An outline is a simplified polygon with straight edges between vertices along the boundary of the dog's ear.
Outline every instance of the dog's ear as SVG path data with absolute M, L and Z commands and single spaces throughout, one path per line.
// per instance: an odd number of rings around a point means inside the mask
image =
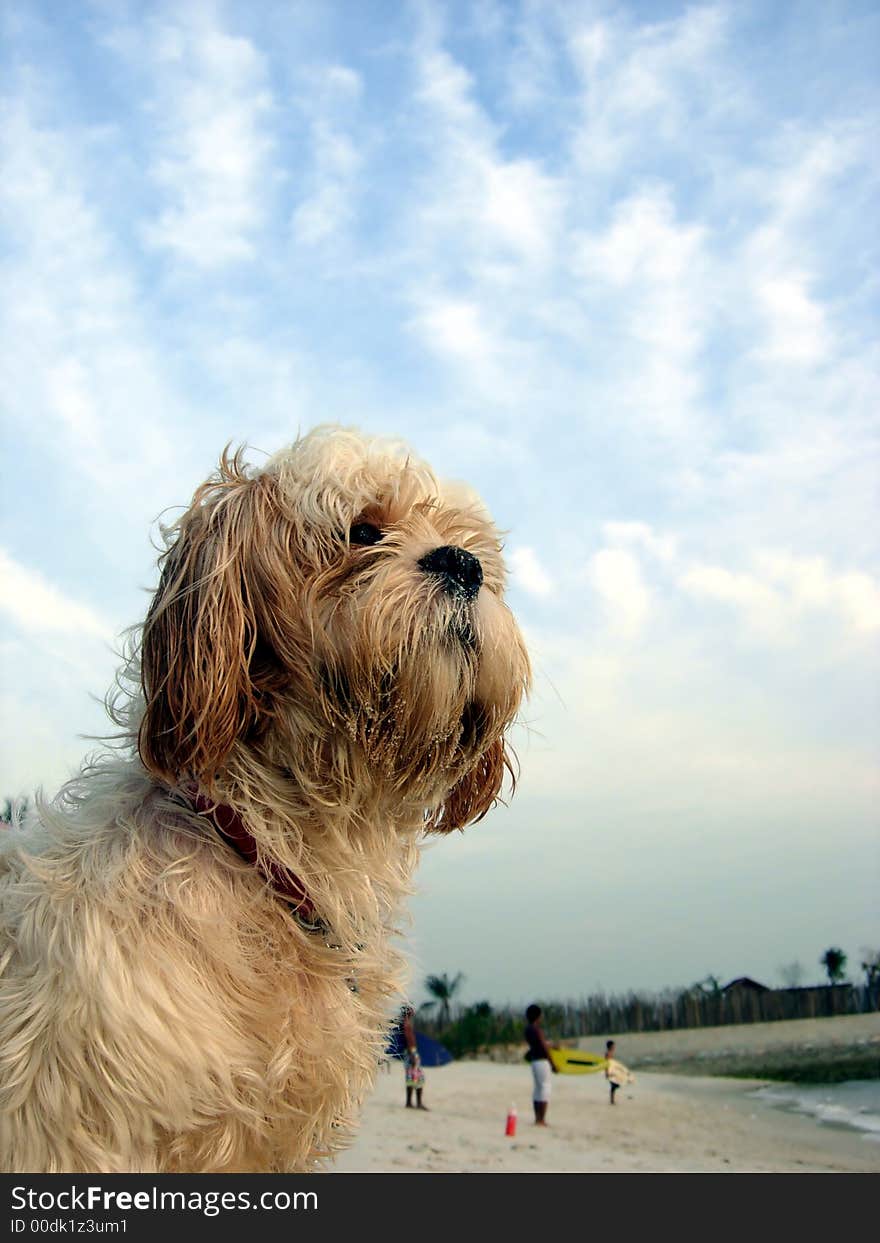
M 138 732 L 138 749 L 144 766 L 155 776 L 173 786 L 192 780 L 210 791 L 213 781 L 237 738 L 254 726 L 260 709 L 248 671 L 257 641 L 257 630 L 244 562 L 250 528 L 247 509 L 254 484 L 244 474 L 237 456 L 231 460 L 224 453 L 219 474 L 198 489 L 191 506 L 171 531 L 175 538 L 164 555 L 160 585 L 145 621 L 141 650 L 141 678 L 146 707 Z
M 499 800 L 505 772 L 509 774 L 512 792 L 515 787 L 516 779 L 512 755 L 502 739 L 497 739 L 481 754 L 476 764 L 453 787 L 444 802 L 428 816 L 425 827 L 427 832 L 445 832 L 463 828 L 468 824 L 482 819 Z

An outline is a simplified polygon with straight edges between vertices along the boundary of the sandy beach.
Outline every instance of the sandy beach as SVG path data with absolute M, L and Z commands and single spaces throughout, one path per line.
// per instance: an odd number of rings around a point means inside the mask
M 819 1124 L 815 1119 L 771 1106 L 754 1094 L 763 1082 L 640 1069 L 638 1064 L 690 1061 L 698 1072 L 714 1047 L 730 1052 L 785 1047 L 811 1048 L 880 1041 L 880 1014 L 799 1022 L 619 1037 L 619 1053 L 636 1072 L 636 1081 L 619 1092 L 617 1105 L 610 1107 L 603 1075 L 555 1075 L 547 1129 L 532 1123 L 530 1072 L 527 1065 L 465 1060 L 427 1072 L 425 1111 L 404 1108 L 403 1073 L 399 1062 L 382 1069 L 374 1093 L 366 1106 L 356 1143 L 333 1164 L 335 1172 L 596 1172 L 880 1172 L 880 1142 L 850 1129 Z M 518 1111 L 516 1136 L 505 1136 L 505 1120 L 512 1103 Z M 581 1042 L 592 1049 L 602 1047 L 598 1039 Z

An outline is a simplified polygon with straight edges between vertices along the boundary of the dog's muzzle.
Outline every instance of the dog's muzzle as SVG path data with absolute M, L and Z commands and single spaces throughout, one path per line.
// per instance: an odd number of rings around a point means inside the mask
M 474 601 L 483 582 L 483 573 L 480 560 L 463 548 L 452 546 L 442 546 L 430 552 L 419 560 L 418 565 L 423 571 L 437 576 L 441 581 L 443 589 L 449 595 L 461 597 L 468 601 Z

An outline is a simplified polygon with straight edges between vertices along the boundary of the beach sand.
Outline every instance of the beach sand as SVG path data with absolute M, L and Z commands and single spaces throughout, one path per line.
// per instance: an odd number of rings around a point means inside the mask
M 635 1062 L 679 1054 L 700 1068 L 699 1051 L 723 1040 L 725 1050 L 779 1047 L 789 1035 L 798 1047 L 812 1048 L 833 1043 L 880 1039 L 880 1015 L 784 1024 L 759 1024 L 704 1032 L 658 1033 L 652 1052 L 650 1035 L 618 1038 L 619 1056 L 636 1070 L 636 1082 L 621 1089 L 612 1108 L 603 1074 L 555 1076 L 547 1128 L 536 1127 L 532 1120 L 530 1071 L 526 1063 L 502 1064 L 485 1061 L 461 1061 L 426 1072 L 425 1111 L 404 1108 L 403 1071 L 397 1061 L 382 1069 L 355 1142 L 331 1167 L 336 1172 L 659 1172 L 880 1172 L 880 1143 L 848 1129 L 821 1125 L 811 1118 L 772 1107 L 753 1095 L 762 1081 L 638 1070 Z M 511 1103 L 518 1111 L 516 1136 L 507 1138 L 504 1125 Z M 591 1048 L 602 1048 L 598 1039 L 580 1042 Z

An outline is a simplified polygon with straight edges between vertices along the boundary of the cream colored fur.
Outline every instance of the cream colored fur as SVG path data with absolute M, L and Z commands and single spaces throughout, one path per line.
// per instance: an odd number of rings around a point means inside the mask
M 444 491 L 427 468 L 398 445 L 321 427 L 255 470 L 228 456 L 166 536 L 161 581 L 110 709 L 123 732 L 118 750 L 92 762 L 28 823 L 0 833 L 0 1167 L 6 1171 L 307 1171 L 346 1145 L 382 1057 L 391 1010 L 402 981 L 402 958 L 394 942 L 423 834 L 464 827 L 496 802 L 508 760 L 503 739 L 528 685 L 528 661 L 517 627 L 503 600 L 504 573 L 498 536 L 481 504 L 462 489 Z M 474 601 L 450 592 L 417 561 L 443 545 L 464 548 L 481 561 L 483 582 Z M 263 872 L 244 861 L 192 807 L 194 790 L 235 810 L 257 843 Z M 263 877 L 269 865 L 286 869 L 302 883 L 322 923 L 311 931 Z M 358 522 L 376 525 L 383 537 L 370 547 L 352 543 L 348 534 Z

